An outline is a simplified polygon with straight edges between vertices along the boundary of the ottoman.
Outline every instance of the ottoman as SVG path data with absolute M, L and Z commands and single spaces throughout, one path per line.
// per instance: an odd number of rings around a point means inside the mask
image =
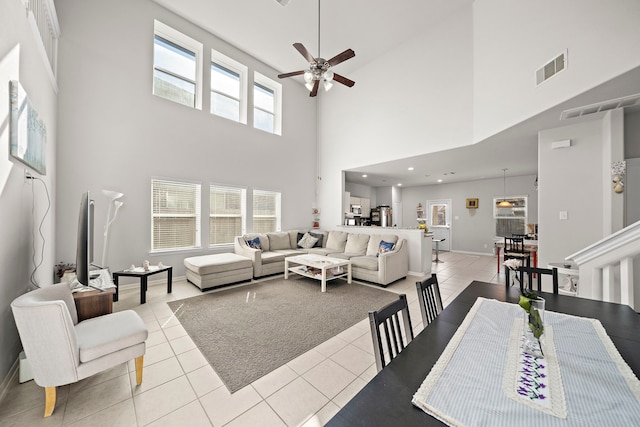
M 253 269 L 252 262 L 249 258 L 233 253 L 223 253 L 185 258 L 184 261 L 185 271 L 187 280 L 197 286 L 203 291 L 211 288 L 242 281 L 251 280 L 253 276 Z

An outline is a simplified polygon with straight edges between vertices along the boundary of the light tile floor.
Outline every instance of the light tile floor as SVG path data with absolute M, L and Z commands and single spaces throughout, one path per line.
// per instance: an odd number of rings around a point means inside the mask
M 0 407 L 0 426 L 191 426 L 322 426 L 376 375 L 376 371 L 368 322 L 364 313 L 362 321 L 235 393 L 231 395 L 174 316 L 165 302 L 202 294 L 200 290 L 183 280 L 176 280 L 171 294 L 167 294 L 165 285 L 150 286 L 146 304 L 140 305 L 137 287 L 123 290 L 113 310 L 133 309 L 138 312 L 147 324 L 149 331 L 142 386 L 136 386 L 133 363 L 124 364 L 74 384 L 58 388 L 58 400 L 53 415 L 47 419 L 42 418 L 44 407 L 44 390 L 31 381 L 19 385 L 16 377 Z M 445 263 L 433 264 L 433 272 L 437 273 L 444 305 L 448 304 L 473 280 L 504 283 L 503 276 L 496 274 L 496 257 L 443 252 L 439 256 Z M 415 284 L 417 277 L 408 277 L 387 287 L 392 292 L 407 294 L 415 334 L 420 332 L 422 327 Z

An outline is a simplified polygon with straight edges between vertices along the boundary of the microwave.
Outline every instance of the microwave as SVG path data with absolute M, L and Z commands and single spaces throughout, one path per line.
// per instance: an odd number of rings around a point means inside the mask
M 362 209 L 360 205 L 351 205 L 351 213 L 355 215 L 361 215 L 362 213 Z

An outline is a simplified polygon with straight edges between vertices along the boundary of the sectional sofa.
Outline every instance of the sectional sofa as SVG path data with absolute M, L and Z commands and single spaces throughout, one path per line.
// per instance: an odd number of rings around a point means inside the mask
M 296 230 L 291 231 L 237 236 L 234 243 L 234 252 L 252 260 L 254 278 L 284 272 L 284 259 L 288 256 L 310 253 L 350 260 L 352 265 L 352 277 L 385 286 L 408 275 L 408 246 L 406 240 L 392 234 L 376 234 L 372 235 L 340 231 L 309 232 Z M 307 233 L 311 238 L 305 237 Z

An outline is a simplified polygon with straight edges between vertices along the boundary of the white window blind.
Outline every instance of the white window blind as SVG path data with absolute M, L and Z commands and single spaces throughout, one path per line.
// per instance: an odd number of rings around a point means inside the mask
M 210 185 L 210 245 L 214 245 L 229 244 L 233 243 L 235 236 L 239 236 L 245 233 L 246 203 L 246 190 L 241 188 L 230 187 L 215 185 Z
M 201 188 L 200 184 L 156 179 L 152 179 L 152 250 L 157 251 L 195 248 L 200 246 L 200 210 Z
M 253 233 L 262 233 L 280 231 L 281 227 L 281 193 L 277 192 L 260 190 L 253 190 Z

